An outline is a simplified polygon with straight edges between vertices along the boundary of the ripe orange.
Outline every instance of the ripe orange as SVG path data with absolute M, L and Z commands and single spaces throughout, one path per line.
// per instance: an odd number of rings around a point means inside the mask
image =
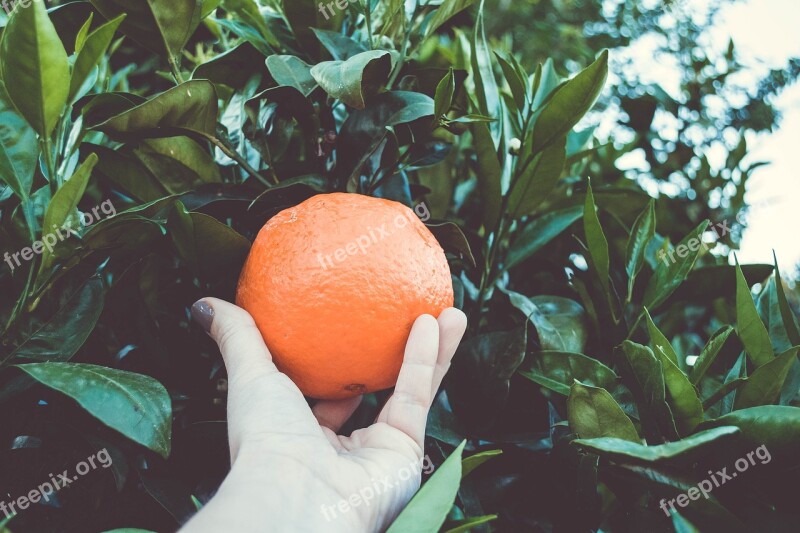
M 290 377 L 305 395 L 320 399 L 340 399 L 391 387 L 396 383 L 408 335 L 415 319 L 422 314 L 438 316 L 441 311 L 453 305 L 452 281 L 444 252 L 432 234 L 411 209 L 397 202 L 354 194 L 333 193 L 315 196 L 296 206 L 282 211 L 268 221 L 258 234 L 240 276 L 236 301 L 252 315 L 279 369 Z

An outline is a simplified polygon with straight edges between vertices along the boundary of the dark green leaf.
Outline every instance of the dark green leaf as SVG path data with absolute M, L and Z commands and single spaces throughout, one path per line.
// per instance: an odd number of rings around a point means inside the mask
M 610 292 L 609 271 L 610 267 L 609 250 L 607 241 L 598 217 L 591 184 L 588 184 L 583 217 L 585 234 L 590 257 L 590 263 L 602 286 L 605 294 L 608 298 Z
M 554 296 L 539 296 L 530 298 L 522 294 L 511 291 L 504 291 L 509 297 L 511 304 L 523 313 L 536 329 L 542 350 L 552 350 L 578 353 L 582 351 L 586 340 L 586 325 L 585 312 L 581 306 L 572 300 Z
M 471 124 L 470 132 L 472 132 L 478 167 L 478 173 L 477 177 L 483 211 L 483 224 L 487 231 L 492 231 L 496 228 L 500 215 L 502 200 L 501 178 L 502 170 L 496 149 L 488 125 L 482 122 Z
M 449 20 L 460 12 L 474 4 L 476 0 L 444 0 L 439 7 L 427 25 L 423 39 L 426 39 L 436 32 L 435 31 Z
M 676 248 L 678 257 L 674 257 L 673 251 L 664 254 L 646 288 L 643 300 L 643 305 L 651 310 L 655 309 L 665 301 L 678 287 L 684 281 L 691 270 L 703 246 L 702 236 L 709 224 L 707 220 L 702 222 L 680 242 Z
M 308 97 L 318 85 L 311 73 L 311 66 L 307 64 L 298 57 L 290 55 L 271 55 L 266 60 L 266 64 L 272 76 L 279 85 L 289 86 L 293 87 Z
M 97 277 L 92 277 L 66 298 L 55 313 L 47 319 L 38 323 L 10 355 L 9 359 L 15 362 L 38 361 L 67 361 L 80 349 L 94 328 L 103 309 L 105 289 L 101 280 Z
M 320 42 L 330 53 L 334 60 L 339 60 L 344 61 L 356 55 L 367 51 L 365 47 L 360 43 L 351 38 L 341 34 L 342 33 L 327 30 L 323 30 L 315 28 L 311 28 L 316 35 Z
M 579 437 L 589 439 L 604 437 L 612 437 L 638 443 L 640 438 L 631 420 L 623 411 L 614 399 L 605 389 L 585 385 L 575 380 L 571 387 L 567 403 L 568 420 L 571 428 Z
M 580 206 L 549 212 L 531 221 L 525 223 L 515 239 L 511 243 L 506 263 L 506 268 L 510 269 L 526 260 L 568 228 L 582 216 L 583 210 Z
M 698 384 L 714 361 L 730 335 L 735 330 L 730 326 L 726 326 L 714 333 L 704 347 L 694 365 L 690 374 L 690 378 L 694 386 Z
M 738 391 L 734 403 L 734 410 L 743 409 L 773 403 L 777 400 L 790 369 L 797 359 L 798 347 L 793 347 L 755 369 Z
M 645 436 L 650 441 L 658 441 L 662 436 L 671 439 L 677 438 L 677 432 L 671 411 L 666 401 L 666 389 L 662 364 L 649 348 L 627 340 L 614 350 L 614 354 L 624 382 L 632 392 L 638 406 Z
M 0 183 L 6 182 L 21 201 L 29 198 L 38 157 L 38 146 L 35 133 L 23 119 L 12 110 L 6 107 L 5 102 L 0 98 L 0 122 L 5 130 L 5 134 L 0 137 Z
M 646 320 L 652 348 L 654 352 L 660 347 L 669 358 L 673 364 L 679 367 L 684 366 L 682 360 L 680 360 L 672 345 L 669 341 L 658 328 L 653 321 L 646 307 L 643 310 Z
M 90 0 L 94 7 L 108 20 L 112 20 L 123 14 L 128 15 L 119 30 L 131 37 L 144 47 L 162 56 L 176 60 L 200 23 L 203 6 L 202 0 L 149 0 L 134 2 L 123 0 Z
M 455 92 L 455 78 L 453 68 L 450 68 L 446 74 L 439 83 L 436 89 L 434 100 L 434 116 L 437 120 L 443 118 L 451 108 Z
M 660 344 L 655 347 L 654 353 L 661 361 L 668 400 L 674 419 L 676 427 L 680 435 L 685 436 L 690 434 L 699 423 L 703 421 L 704 410 L 696 390 L 686 375 L 675 363 L 670 356 L 666 354 L 663 348 Z
M 358 54 L 344 61 L 328 61 L 320 63 L 311 68 L 311 74 L 316 81 L 331 97 L 336 98 L 348 105 L 357 109 L 364 109 L 368 98 L 376 93 L 388 79 L 391 69 L 391 63 L 390 54 L 385 51 L 374 50 Z
M 800 408 L 796 407 L 769 405 L 737 410 L 713 420 L 707 421 L 701 425 L 699 429 L 713 428 L 721 426 L 735 426 L 739 428 L 742 435 L 743 445 L 749 447 L 749 451 L 756 447 L 765 446 L 773 458 L 779 460 L 782 468 L 787 469 L 796 468 L 800 463 Z
M 566 137 L 554 142 L 537 154 L 526 154 L 530 159 L 520 159 L 517 165 L 519 167 L 515 181 L 511 188 L 508 205 L 509 213 L 514 219 L 531 213 L 547 198 L 555 186 L 562 172 L 565 163 Z
M 88 364 L 64 363 L 36 363 L 17 366 L 43 384 L 76 400 L 86 411 L 109 427 L 118 431 L 128 438 L 158 453 L 166 459 L 170 454 L 171 440 L 172 413 L 170 397 L 163 385 L 149 376 Z
M 746 281 L 737 260 L 736 271 L 736 302 L 737 332 L 739 337 L 742 341 L 749 356 L 758 367 L 774 359 L 771 341 L 766 328 L 760 318 Z
M 585 384 L 606 389 L 613 389 L 617 382 L 618 377 L 612 370 L 595 359 L 579 353 L 572 353 L 546 350 L 537 352 L 529 358 L 530 364 L 525 363 L 526 368 L 519 371 L 520 374 L 543 386 L 560 394 L 567 395 L 572 384 L 577 380 Z
M 559 88 L 542 110 L 534 126 L 532 141 L 531 152 L 535 154 L 551 144 L 558 142 L 566 135 L 593 106 L 599 95 L 605 83 L 608 72 L 608 51 L 603 51 L 597 60 Z
M 92 71 L 99 63 L 111 43 L 117 29 L 124 20 L 125 15 L 123 14 L 98 28 L 87 36 L 85 42 L 80 50 L 73 66 L 69 92 L 68 101 L 73 101 L 80 92 L 84 84 L 89 77 Z
M 91 129 L 99 130 L 111 136 L 127 137 L 133 134 L 141 134 L 161 136 L 172 136 L 183 130 L 213 136 L 216 130 L 217 110 L 217 95 L 212 83 L 204 80 L 193 80 L 177 86 L 143 103 L 98 124 L 89 125 Z
M 654 463 L 667 462 L 679 459 L 689 461 L 694 458 L 707 454 L 712 450 L 721 446 L 732 437 L 739 434 L 739 429 L 731 424 L 699 432 L 691 436 L 678 441 L 652 446 L 643 445 L 616 438 L 578 439 L 572 442 L 579 447 L 614 461 L 624 463 Z
M 631 231 L 626 250 L 626 272 L 628 276 L 628 301 L 630 301 L 633 291 L 635 279 L 637 275 L 643 266 L 644 262 L 645 251 L 649 242 L 654 236 L 656 223 L 655 212 L 655 201 L 651 200 L 648 204 L 648 206 L 637 218 Z
M 495 54 L 498 58 L 505 78 L 509 86 L 515 105 L 520 113 L 524 112 L 528 93 L 525 74 L 513 55 L 509 55 L 501 51 L 496 50 Z

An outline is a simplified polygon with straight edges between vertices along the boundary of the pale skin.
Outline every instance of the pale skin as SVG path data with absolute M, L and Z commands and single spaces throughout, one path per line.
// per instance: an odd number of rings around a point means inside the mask
M 359 405 L 361 398 L 319 401 L 311 409 L 295 384 L 273 364 L 271 355 L 251 317 L 245 310 L 218 299 L 207 298 L 202 301 L 214 310 L 209 333 L 219 346 L 228 372 L 228 429 L 232 468 L 217 493 L 181 530 L 186 533 L 233 531 L 243 533 L 268 531 L 315 532 L 362 532 L 383 531 L 406 505 L 420 486 L 420 468 L 412 469 L 408 465 L 422 463 L 426 421 L 431 404 L 466 328 L 466 317 L 461 311 L 449 307 L 437 317 L 422 315 L 415 321 L 409 336 L 398 381 L 393 393 L 372 425 L 345 436 L 337 433 Z M 365 487 L 379 486 L 382 479 L 391 479 L 391 487 L 356 505 L 336 506 L 343 501 L 356 501 L 351 496 L 364 493 Z M 401 472 L 414 475 L 397 476 Z

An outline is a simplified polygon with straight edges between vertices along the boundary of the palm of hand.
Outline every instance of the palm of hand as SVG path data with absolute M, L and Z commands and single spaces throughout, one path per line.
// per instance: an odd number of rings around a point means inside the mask
M 215 313 L 210 333 L 219 343 L 229 374 L 228 420 L 231 455 L 234 471 L 239 463 L 248 466 L 245 475 L 251 483 L 274 483 L 276 479 L 289 478 L 305 515 L 309 522 L 324 525 L 327 531 L 377 531 L 385 528 L 408 502 L 420 485 L 425 425 L 430 406 L 466 326 L 464 314 L 454 309 L 445 310 L 437 320 L 429 316 L 419 317 L 411 332 L 397 386 L 373 425 L 344 436 L 336 434 L 359 405 L 361 399 L 319 401 L 310 409 L 301 392 L 286 375 L 278 372 L 264 343 L 249 314 L 233 305 L 207 298 Z

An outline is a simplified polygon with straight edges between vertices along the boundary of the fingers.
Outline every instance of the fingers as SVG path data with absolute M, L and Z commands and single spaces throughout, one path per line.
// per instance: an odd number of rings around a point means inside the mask
M 448 308 L 442 312 L 437 320 L 440 332 L 438 355 L 434 376 L 432 390 L 432 398 L 435 397 L 443 379 L 450 367 L 451 361 L 462 338 L 466 330 L 467 324 L 467 319 L 465 314 L 460 310 L 453 308 Z
M 384 422 L 408 435 L 422 448 L 428 411 L 433 397 L 432 390 L 438 354 L 439 340 L 439 324 L 431 315 L 422 315 L 414 323 L 407 343 L 403 362 L 394 392 L 378 418 L 378 422 Z
M 225 301 L 214 298 L 205 298 L 195 303 L 192 308 L 192 317 L 204 327 L 220 348 L 228 373 L 229 381 L 233 382 L 277 371 L 272 361 L 271 356 L 253 319 L 247 311 Z
M 320 425 L 329 429 L 337 433 L 345 423 L 352 415 L 361 403 L 362 395 L 356 397 L 339 400 L 323 400 L 316 403 L 312 410 Z

